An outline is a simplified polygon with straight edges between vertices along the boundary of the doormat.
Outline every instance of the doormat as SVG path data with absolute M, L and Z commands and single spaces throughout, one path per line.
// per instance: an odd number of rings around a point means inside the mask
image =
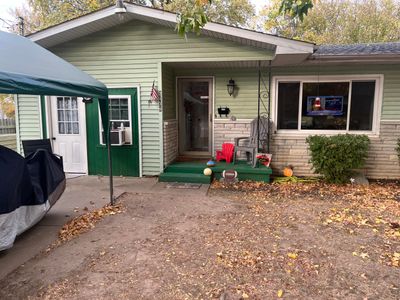
M 166 186 L 166 188 L 187 189 L 198 189 L 200 188 L 202 184 L 196 183 L 183 183 L 176 182 L 172 183 L 168 183 Z

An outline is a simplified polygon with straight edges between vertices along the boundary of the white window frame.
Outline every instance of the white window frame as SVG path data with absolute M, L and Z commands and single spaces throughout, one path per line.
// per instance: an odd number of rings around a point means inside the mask
M 108 99 L 114 99 L 127 98 L 128 100 L 128 116 L 129 120 L 125 120 L 130 122 L 130 126 L 128 131 L 126 128 L 126 132 L 130 142 L 125 144 L 126 145 L 132 145 L 133 143 L 132 130 L 133 125 L 132 122 L 132 111 L 131 106 L 132 104 L 130 95 L 109 95 Z M 100 107 L 98 107 L 99 121 L 99 131 L 100 145 L 105 145 L 104 140 L 103 142 L 102 127 L 102 122 L 100 110 Z M 113 121 L 111 119 L 108 121 Z M 114 122 L 118 122 L 116 121 L 114 121 Z
M 383 96 L 383 88 L 384 76 L 381 74 L 366 74 L 361 75 L 330 75 L 308 76 L 274 76 L 272 79 L 272 88 L 271 92 L 272 100 L 272 120 L 275 125 L 275 133 L 285 135 L 304 135 L 304 136 L 320 134 L 328 135 L 332 135 L 344 133 L 359 134 L 365 134 L 371 136 L 375 136 L 379 135 L 382 102 Z M 301 129 L 301 117 L 302 113 L 301 109 L 303 92 L 303 82 L 310 82 L 347 82 L 351 83 L 353 81 L 375 81 L 374 107 L 372 125 L 372 130 L 367 131 L 349 130 L 349 126 L 351 103 L 351 93 L 352 85 L 349 86 L 349 94 L 346 130 L 319 130 Z M 278 86 L 279 82 L 300 82 L 299 106 L 298 127 L 297 129 L 277 129 L 278 113 Z

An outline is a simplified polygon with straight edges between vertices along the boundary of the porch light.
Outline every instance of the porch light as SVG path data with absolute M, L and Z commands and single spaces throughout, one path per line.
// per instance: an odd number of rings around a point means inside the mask
M 236 84 L 235 86 L 235 81 L 231 78 L 228 83 L 227 86 L 227 90 L 229 95 L 232 96 L 234 92 L 235 88 Z
M 116 1 L 115 10 L 115 14 L 121 15 L 120 14 L 126 13 L 126 7 L 124 5 L 123 0 L 118 0 Z

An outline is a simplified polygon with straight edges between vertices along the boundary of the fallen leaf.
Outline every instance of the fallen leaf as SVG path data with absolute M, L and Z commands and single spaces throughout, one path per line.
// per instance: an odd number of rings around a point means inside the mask
M 277 294 L 278 298 L 281 298 L 283 295 L 283 290 L 279 289 L 281 290 L 278 290 Z

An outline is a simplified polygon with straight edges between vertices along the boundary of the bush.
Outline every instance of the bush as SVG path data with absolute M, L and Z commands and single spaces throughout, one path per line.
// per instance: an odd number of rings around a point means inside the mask
M 311 156 L 310 163 L 312 163 L 315 173 L 321 174 L 327 182 L 334 183 L 345 183 L 349 181 L 351 175 L 352 169 L 360 168 L 364 166 L 369 146 L 369 138 L 365 135 L 361 135 L 339 134 L 341 135 L 329 136 L 323 136 L 317 135 L 308 137 L 306 141 L 309 145 Z
M 397 142 L 397 146 L 396 149 L 398 156 L 400 162 L 400 137 Z

